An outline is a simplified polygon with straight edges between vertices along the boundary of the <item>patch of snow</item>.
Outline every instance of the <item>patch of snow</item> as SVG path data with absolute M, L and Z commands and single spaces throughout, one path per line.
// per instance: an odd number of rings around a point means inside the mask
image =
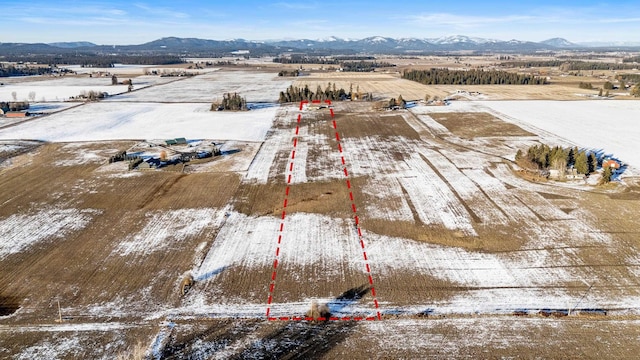
M 74 159 L 68 159 L 56 160 L 53 164 L 56 166 L 75 166 L 93 163 L 102 163 L 106 160 L 104 156 L 98 155 L 98 151 L 93 151 L 84 149 L 86 150 L 79 150 Z
M 371 179 L 362 189 L 363 193 L 374 199 L 373 202 L 365 204 L 366 208 L 367 217 L 395 221 L 413 221 L 413 215 L 406 198 L 403 193 L 398 179 L 394 177 L 380 176 Z
M 153 342 L 151 346 L 151 354 L 153 358 L 158 360 L 162 358 L 164 348 L 169 340 L 169 336 L 173 330 L 175 328 L 176 324 L 172 322 L 168 322 L 163 325 L 162 330 L 158 333 Z
M 0 237 L 2 240 L 0 243 L 0 259 L 12 254 L 22 252 L 34 244 L 48 239 L 63 238 L 71 233 L 82 229 L 89 224 L 92 219 L 98 212 L 97 210 L 59 209 L 44 209 L 34 213 L 20 214 L 13 214 L 5 219 L 0 220 Z
M 447 185 L 424 160 L 414 154 L 404 160 L 412 168 L 399 178 L 400 182 L 408 194 L 420 219 L 424 224 L 435 225 L 441 224 L 446 228 L 452 230 L 458 230 L 467 235 L 477 235 L 473 227 L 471 217 L 467 211 Z
M 74 354 L 77 355 L 81 354 L 83 349 L 78 338 L 76 337 L 57 336 L 54 342 L 47 341 L 41 342 L 37 345 L 31 346 L 24 349 L 18 354 L 16 354 L 13 358 L 17 360 L 46 359 L 58 359 L 62 358 L 75 357 Z
M 155 212 L 147 214 L 148 222 L 137 234 L 131 236 L 122 242 L 114 249 L 113 253 L 122 256 L 126 256 L 132 254 L 147 254 L 164 249 L 189 237 L 196 236 L 206 229 L 218 227 L 222 224 L 224 216 L 224 211 L 213 209 L 181 209 L 164 212 Z

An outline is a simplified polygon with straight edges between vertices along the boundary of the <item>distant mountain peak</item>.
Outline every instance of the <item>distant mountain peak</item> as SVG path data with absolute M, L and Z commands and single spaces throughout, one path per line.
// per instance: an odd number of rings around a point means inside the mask
M 93 47 L 98 46 L 94 43 L 85 41 L 79 41 L 75 42 L 58 42 L 50 43 L 46 44 L 48 45 L 61 48 L 70 48 L 89 47 Z
M 364 41 L 374 43 L 385 43 L 389 41 L 389 39 L 381 36 L 373 36 L 375 37 L 371 37 L 364 39 L 362 40 Z
M 577 45 L 563 38 L 557 37 L 545 40 L 540 42 L 542 44 L 560 48 L 574 47 L 578 46 Z
M 331 36 L 323 38 L 322 38 L 315 40 L 318 42 L 329 42 L 344 41 L 344 40 L 335 36 Z

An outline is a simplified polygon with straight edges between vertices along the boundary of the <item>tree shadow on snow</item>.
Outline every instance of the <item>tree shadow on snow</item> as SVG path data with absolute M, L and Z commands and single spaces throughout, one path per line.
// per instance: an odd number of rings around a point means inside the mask
M 332 349 L 344 341 L 358 324 L 358 321 L 326 320 L 328 321 L 300 321 L 284 322 L 282 326 L 256 341 L 240 353 L 231 358 L 233 359 L 321 359 Z M 356 302 L 370 292 L 371 288 L 367 284 L 345 291 L 327 304 L 331 311 L 339 311 L 347 306 Z
M 255 319 L 218 319 L 212 324 L 192 333 L 171 336 L 161 355 L 162 359 L 202 358 L 207 358 L 222 351 L 227 352 L 236 352 L 233 355 L 229 354 L 228 358 L 233 359 L 320 359 L 327 355 L 333 348 L 345 341 L 358 325 L 359 321 L 270 321 Z M 371 291 L 367 284 L 345 291 L 327 304 L 330 309 L 337 311 L 358 301 Z M 232 350 L 238 343 L 242 344 L 248 338 L 256 339 L 244 347 Z M 221 268 L 203 275 L 213 276 L 225 268 Z M 263 336 L 257 334 L 267 334 Z
M 225 266 L 221 267 L 203 274 L 198 275 L 194 280 L 197 282 L 208 280 L 224 271 L 227 267 L 228 266 Z
M 304 322 L 287 322 L 281 327 L 255 342 L 239 354 L 235 355 L 232 359 L 321 359 L 333 348 L 344 341 L 349 335 L 353 328 L 357 326 L 357 321 Z
M 229 155 L 235 154 L 242 151 L 239 149 L 230 149 L 228 150 L 222 150 L 220 154 L 224 156 Z

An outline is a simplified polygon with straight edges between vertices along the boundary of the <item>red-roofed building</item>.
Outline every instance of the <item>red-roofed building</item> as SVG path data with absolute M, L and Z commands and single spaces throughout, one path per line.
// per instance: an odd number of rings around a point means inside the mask
M 602 165 L 603 168 L 609 167 L 616 170 L 620 168 L 620 163 L 612 159 L 608 159 L 610 160 L 605 160 Z
M 10 111 L 5 113 L 5 117 L 10 118 L 18 118 L 25 117 L 29 116 L 29 112 L 14 111 Z

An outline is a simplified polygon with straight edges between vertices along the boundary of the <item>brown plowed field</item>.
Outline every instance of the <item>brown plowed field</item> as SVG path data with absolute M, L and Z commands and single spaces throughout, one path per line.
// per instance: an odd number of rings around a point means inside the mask
M 280 142 L 259 148 L 265 166 L 246 169 L 211 166 L 202 172 L 158 171 L 128 171 L 125 164 L 107 164 L 108 157 L 136 144 L 130 141 L 45 145 L 12 158 L 0 169 L 0 286 L 0 357 L 39 358 L 53 348 L 52 358 L 109 358 L 130 354 L 139 343 L 151 357 L 164 358 L 486 358 L 519 357 L 566 358 L 633 358 L 638 352 L 638 311 L 640 260 L 638 187 L 633 184 L 603 187 L 548 182 L 533 183 L 520 178 L 506 155 L 520 144 L 544 142 L 544 138 L 484 112 L 423 114 L 409 111 L 386 112 L 373 110 L 370 103 L 334 104 L 342 154 L 338 150 L 329 110 L 281 109 L 267 140 Z M 343 87 L 360 78 L 360 90 L 423 98 L 425 87 L 383 74 L 354 75 L 332 74 L 302 81 L 337 81 Z M 278 261 L 272 308 L 276 316 L 303 316 L 312 300 L 324 301 L 335 315 L 353 318 L 375 315 L 373 291 L 379 301 L 382 321 L 266 321 L 265 314 L 276 257 Z M 295 160 L 297 181 L 286 184 L 294 137 L 301 148 Z M 182 297 L 177 290 L 187 271 L 195 278 L 195 285 Z M 354 196 L 365 252 L 361 247 L 349 196 Z M 259 146 L 254 142 L 241 149 L 242 165 Z M 299 136 L 294 135 L 297 113 L 302 113 Z M 370 265 L 374 286 L 369 285 L 365 264 Z M 347 187 L 343 168 L 348 168 L 351 190 Z M 285 207 L 284 231 L 277 230 Z M 265 177 L 246 175 L 258 168 Z M 230 153 L 223 164 L 235 161 Z

